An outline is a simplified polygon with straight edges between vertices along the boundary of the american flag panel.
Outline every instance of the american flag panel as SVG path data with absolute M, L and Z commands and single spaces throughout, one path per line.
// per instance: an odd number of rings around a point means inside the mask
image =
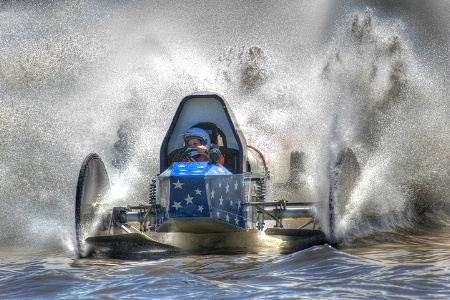
M 244 199 L 243 175 L 215 175 L 213 176 L 206 176 L 206 189 L 208 192 L 209 201 L 211 209 L 211 217 L 237 226 L 245 228 L 246 226 L 245 210 L 243 205 Z
M 210 217 L 210 211 L 207 198 L 204 176 L 199 176 L 185 175 L 183 176 L 171 176 L 170 181 L 170 198 L 169 217 Z
M 243 203 L 244 197 L 243 175 L 237 175 L 230 172 L 224 167 L 220 165 L 215 165 L 204 162 L 191 162 L 187 163 L 179 162 L 174 162 L 172 166 L 160 175 L 158 179 L 158 198 L 163 206 L 167 209 L 168 217 L 172 218 L 189 217 L 210 217 L 237 226 L 244 228 L 246 227 L 245 211 Z

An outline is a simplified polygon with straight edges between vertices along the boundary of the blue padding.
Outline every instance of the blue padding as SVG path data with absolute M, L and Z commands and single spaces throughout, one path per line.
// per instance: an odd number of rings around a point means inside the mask
M 171 168 L 169 168 L 171 176 L 183 175 L 184 176 L 189 175 L 193 176 L 206 175 L 222 175 L 231 174 L 231 172 L 221 165 L 217 164 L 210 164 L 207 162 L 176 162 L 172 164 Z

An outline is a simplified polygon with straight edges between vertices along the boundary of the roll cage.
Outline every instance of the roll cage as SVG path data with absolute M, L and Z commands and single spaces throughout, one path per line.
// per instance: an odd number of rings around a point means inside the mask
M 228 109 L 228 103 L 220 95 L 209 93 L 196 93 L 185 97 L 181 102 L 178 108 L 162 143 L 160 153 L 160 170 L 161 174 L 165 170 L 175 161 L 179 160 L 185 149 L 181 135 L 190 128 L 197 127 L 204 129 L 210 134 L 211 142 L 211 147 L 219 149 L 224 157 L 224 166 L 233 173 L 237 174 L 241 174 L 247 171 L 247 164 L 245 163 L 247 159 L 247 144 L 242 132 L 231 110 Z

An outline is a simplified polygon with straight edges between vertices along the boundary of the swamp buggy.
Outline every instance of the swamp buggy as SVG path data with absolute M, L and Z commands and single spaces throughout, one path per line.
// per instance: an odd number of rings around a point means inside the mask
M 95 153 L 88 154 L 83 163 L 79 175 L 76 194 L 75 221 L 79 258 L 103 255 L 110 257 L 155 257 L 180 253 L 235 253 L 256 252 L 269 249 L 278 249 L 286 253 L 329 242 L 333 232 L 334 217 L 333 201 L 336 195 L 337 175 L 330 184 L 330 215 L 328 237 L 316 224 L 316 203 L 282 198 L 273 200 L 266 200 L 266 184 L 269 179 L 269 171 L 263 152 L 248 144 L 228 104 L 223 97 L 213 93 L 195 93 L 182 99 L 160 148 L 160 172 L 150 184 L 149 199 L 143 199 L 143 204 L 111 207 L 109 199 L 111 190 L 108 174 L 102 159 Z M 209 161 L 187 162 L 182 159 L 189 154 L 182 142 L 181 135 L 192 127 L 204 129 L 210 137 Z M 291 157 L 291 179 L 298 178 L 302 156 L 301 152 L 292 152 Z M 347 150 L 346 155 L 340 155 L 337 165 L 355 156 Z M 295 226 L 285 224 L 295 219 Z

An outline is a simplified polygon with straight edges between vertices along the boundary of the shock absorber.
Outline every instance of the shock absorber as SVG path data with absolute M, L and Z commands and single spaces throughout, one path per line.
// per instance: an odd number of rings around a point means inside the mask
M 149 192 L 149 202 L 150 208 L 149 215 L 150 229 L 153 230 L 155 229 L 157 221 L 157 214 L 154 210 L 156 207 L 156 193 L 157 195 L 156 180 L 152 178 L 152 182 L 150 183 Z
M 156 204 L 156 181 L 154 178 L 150 184 L 149 191 L 149 204 L 152 205 Z
M 264 178 L 260 178 L 257 182 L 256 187 L 255 185 L 256 191 L 256 199 L 254 199 L 258 202 L 264 202 L 266 193 L 266 187 Z M 258 212 L 258 221 L 257 226 L 258 230 L 263 230 L 265 225 L 264 220 L 264 213 L 262 212 Z
M 257 201 L 259 202 L 263 202 L 265 201 L 266 191 L 266 187 L 265 180 L 264 178 L 260 178 L 260 180 L 258 182 L 258 197 Z

